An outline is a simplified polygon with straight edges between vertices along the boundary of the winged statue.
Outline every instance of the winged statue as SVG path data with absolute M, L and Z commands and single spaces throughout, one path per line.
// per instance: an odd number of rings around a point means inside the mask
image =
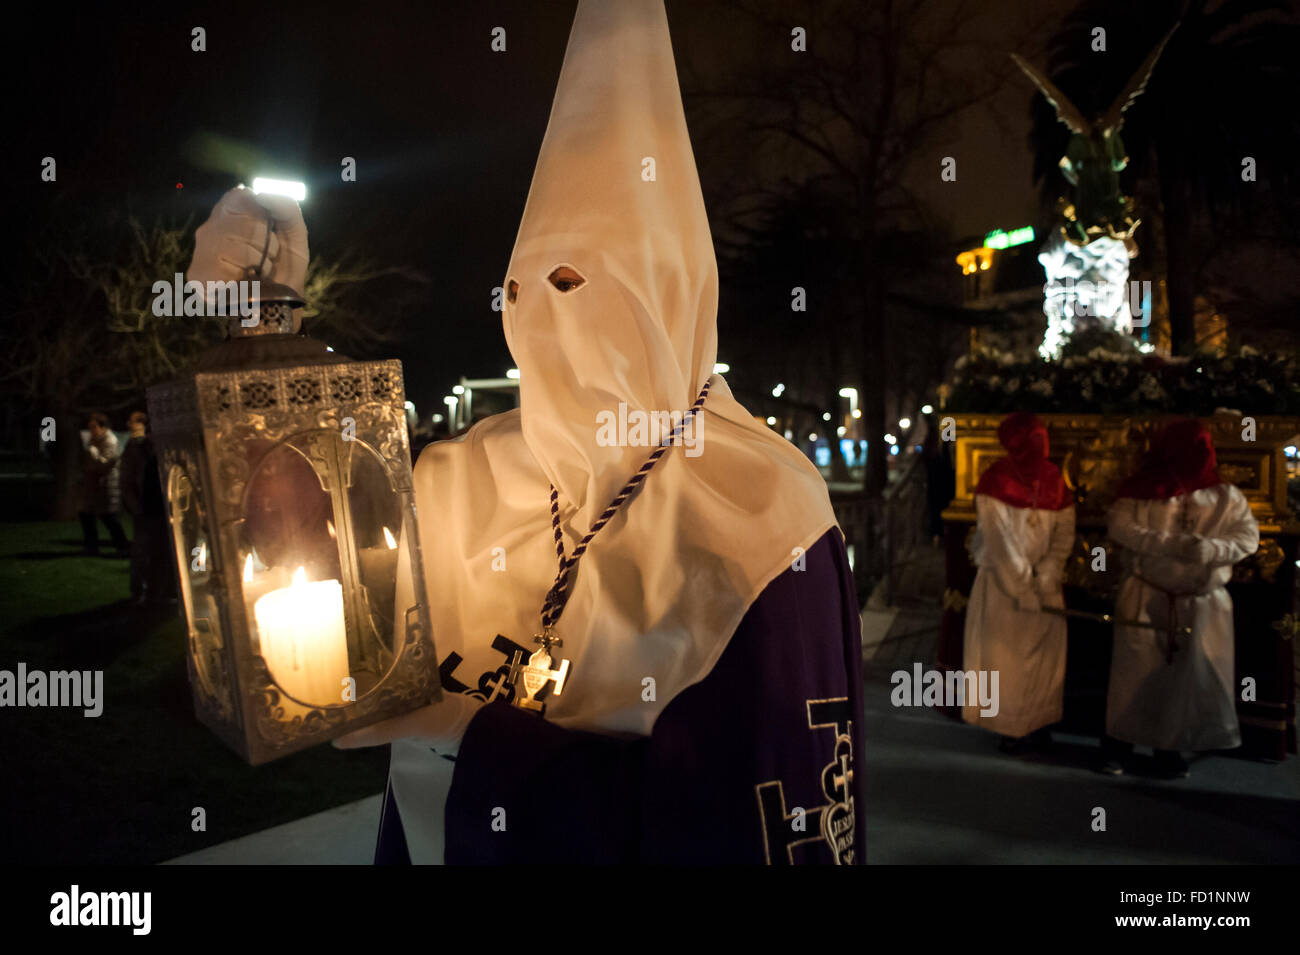
M 1076 245 L 1085 245 L 1097 238 L 1107 236 L 1124 242 L 1134 256 L 1137 248 L 1131 236 L 1141 221 L 1133 217 L 1133 200 L 1122 194 L 1118 174 L 1127 166 L 1128 157 L 1119 133 L 1123 124 L 1125 111 L 1144 91 L 1160 56 L 1179 23 L 1175 24 L 1152 51 L 1106 111 L 1089 119 L 1042 73 L 1017 54 L 1011 54 L 1013 60 L 1033 81 L 1056 111 L 1057 119 L 1069 128 L 1072 134 L 1059 165 L 1063 175 L 1074 188 L 1074 203 L 1063 201 L 1062 210 L 1065 220 L 1062 230 L 1066 238 Z

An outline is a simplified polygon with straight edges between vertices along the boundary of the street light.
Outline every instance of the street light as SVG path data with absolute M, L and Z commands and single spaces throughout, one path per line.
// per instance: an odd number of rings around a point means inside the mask
M 861 414 L 858 404 L 858 389 L 851 387 L 844 387 L 839 390 L 839 395 L 849 399 L 850 405 L 850 413 L 853 418 L 858 418 Z
M 300 202 L 304 201 L 306 197 L 306 185 L 298 181 L 281 180 L 262 177 L 257 177 L 252 180 L 252 189 L 255 194 L 260 194 L 284 196 Z

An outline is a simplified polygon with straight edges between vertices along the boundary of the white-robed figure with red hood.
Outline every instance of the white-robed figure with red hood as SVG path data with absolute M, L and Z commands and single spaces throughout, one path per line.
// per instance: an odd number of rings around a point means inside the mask
M 513 254 L 504 277 L 504 336 L 520 373 L 520 406 L 424 450 L 413 470 L 421 549 L 444 699 L 435 705 L 359 730 L 335 742 L 342 747 L 393 743 L 376 861 L 437 863 L 860 863 L 864 861 L 861 654 L 856 591 L 825 483 L 804 455 L 743 408 L 716 373 L 718 269 L 686 125 L 662 0 L 581 0 Z M 239 277 L 262 248 L 266 218 L 251 195 L 233 191 L 201 232 L 190 279 Z M 277 228 L 297 242 L 272 250 L 273 273 L 305 263 L 305 229 L 295 208 L 274 210 Z M 410 587 L 410 568 L 398 566 L 398 605 Z
M 1259 544 L 1259 527 L 1241 490 L 1219 478 L 1212 436 L 1196 418 L 1167 424 L 1154 438 L 1145 465 L 1120 485 L 1109 518 L 1109 537 L 1121 546 L 1124 577 L 1115 600 L 1117 618 L 1148 623 L 1150 627 L 1116 625 L 1107 702 L 1107 772 L 1121 772 L 1125 749 L 1134 744 L 1153 747 L 1158 771 L 1170 776 L 1185 776 L 1188 771 L 1182 752 L 1233 748 L 1241 744 L 1235 695 L 1232 602 L 1226 588 L 1234 564 L 1254 553 Z
M 1048 742 L 1045 728 L 1061 719 L 1067 643 L 1065 618 L 1041 612 L 1042 607 L 1064 608 L 1062 584 L 1065 561 L 1074 544 L 1075 514 L 1072 498 L 1058 468 L 1049 459 L 1048 430 L 1036 416 L 1020 411 L 1009 416 L 998 426 L 998 439 L 1008 453 L 984 472 L 974 492 L 978 526 L 970 549 L 978 569 L 965 615 L 963 670 L 998 673 L 996 714 L 968 699 L 962 709 L 964 721 L 1003 735 L 1003 749 L 1015 750 L 1021 741 L 1036 733 L 1033 742 Z

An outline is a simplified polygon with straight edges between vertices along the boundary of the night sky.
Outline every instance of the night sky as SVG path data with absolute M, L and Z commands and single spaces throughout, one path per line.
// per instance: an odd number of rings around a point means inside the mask
M 571 2 L 461 1 L 424 4 L 235 7 L 132 9 L 113 5 L 73 17 L 52 5 L 38 10 L 25 31 L 8 33 L 6 59 L 26 67 L 7 98 L 17 120 L 15 142 L 6 152 L 8 192 L 19 222 L 57 212 L 81 216 L 116 207 L 146 218 L 162 213 L 202 223 L 215 200 L 248 170 L 307 181 L 309 193 L 304 209 L 313 254 L 359 253 L 378 263 L 408 265 L 429 276 L 427 309 L 407 327 L 402 341 L 356 357 L 398 357 L 405 363 L 408 392 L 424 415 L 437 408 L 459 375 L 498 377 L 511 364 L 491 298 L 508 260 L 545 127 L 575 3 Z M 937 172 L 917 183 L 961 236 L 1031 222 L 1036 206 L 1027 137 L 1030 88 L 1012 83 L 1001 96 L 955 120 L 943 151 L 956 151 L 982 172 L 940 195 Z M 764 55 L 729 43 L 728 20 L 714 9 L 670 1 L 668 9 L 691 120 L 691 77 L 727 71 L 727 58 Z M 1001 4 L 982 25 L 972 25 L 970 56 L 1006 68 L 1004 24 L 1050 19 L 1071 4 L 1017 0 Z M 58 160 L 58 183 L 39 182 L 40 159 L 49 154 Z M 357 158 L 357 182 L 341 183 L 338 164 L 344 155 Z M 490 51 L 491 29 L 507 28 L 507 53 Z M 207 29 L 207 53 L 191 52 L 190 29 Z M 717 170 L 699 156 L 706 199 Z

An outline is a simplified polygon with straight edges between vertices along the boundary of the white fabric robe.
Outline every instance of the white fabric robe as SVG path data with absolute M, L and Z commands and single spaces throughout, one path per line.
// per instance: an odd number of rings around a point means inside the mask
M 964 636 L 963 669 L 998 671 L 998 714 L 982 717 L 979 704 L 966 703 L 962 711 L 963 721 L 1016 738 L 1061 720 L 1067 643 L 1065 618 L 1040 612 L 1019 611 L 1013 598 L 1038 591 L 1043 607 L 1064 607 L 1061 585 L 1064 563 L 1074 543 L 1075 513 L 1073 506 L 1058 510 L 1018 508 L 986 495 L 976 495 L 977 531 L 972 544 L 972 557 L 978 569 L 967 609 Z
M 1260 532 L 1244 494 L 1232 484 L 1222 484 L 1165 500 L 1118 499 L 1109 515 L 1109 537 L 1123 547 L 1125 575 L 1116 599 L 1116 616 L 1167 625 L 1169 610 L 1168 590 L 1182 595 L 1175 600 L 1176 625 L 1193 627 L 1190 635 L 1177 635 L 1173 663 L 1166 663 L 1166 631 L 1116 625 L 1107 704 L 1107 733 L 1120 740 L 1166 750 L 1191 751 L 1233 748 L 1241 744 L 1235 706 L 1234 641 L 1231 599 L 1225 588 L 1235 564 L 1257 550 Z M 1211 540 L 1215 553 L 1208 565 L 1182 559 L 1181 552 L 1191 533 Z M 1181 513 L 1185 508 L 1191 526 L 1184 528 Z

